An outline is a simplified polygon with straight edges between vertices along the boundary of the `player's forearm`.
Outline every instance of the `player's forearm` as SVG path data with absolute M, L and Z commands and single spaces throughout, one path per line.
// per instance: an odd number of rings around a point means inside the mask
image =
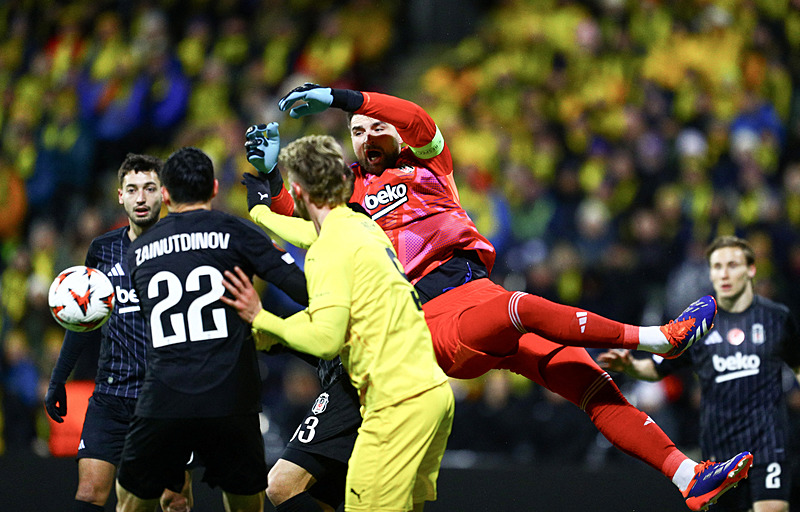
M 315 312 L 313 319 L 307 309 L 285 319 L 263 310 L 257 314 L 252 324 L 254 329 L 268 332 L 279 338 L 283 344 L 292 349 L 324 359 L 332 359 L 338 355 L 343 345 L 349 312 L 346 307 L 329 307 Z
M 663 377 L 657 372 L 655 364 L 653 360 L 649 358 L 643 359 L 633 359 L 631 364 L 625 368 L 625 374 L 637 379 L 654 382 L 659 380 Z
M 270 231 L 287 242 L 299 248 L 308 248 L 317 238 L 317 232 L 312 222 L 303 219 L 281 215 L 272 211 L 266 205 L 257 205 L 251 209 L 250 214 L 253 221 L 264 228 Z
M 436 137 L 437 129 L 435 122 L 423 108 L 413 102 L 385 94 L 365 91 L 363 104 L 355 113 L 376 118 L 394 125 L 404 142 L 415 149 L 428 145 Z
M 100 330 L 83 333 L 79 333 L 71 331 L 66 332 L 59 356 L 51 375 L 51 381 L 59 383 L 65 383 L 70 375 L 87 343 L 100 341 Z

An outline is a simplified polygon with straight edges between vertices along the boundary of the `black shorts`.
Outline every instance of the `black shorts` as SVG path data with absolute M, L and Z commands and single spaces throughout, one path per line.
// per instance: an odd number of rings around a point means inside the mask
M 258 414 L 211 418 L 150 418 L 134 417 L 127 435 L 119 469 L 118 482 L 126 489 L 141 499 L 154 499 L 159 497 L 165 488 L 179 493 L 184 484 L 186 465 L 192 453 L 201 460 L 205 468 L 203 481 L 212 487 L 218 486 L 224 491 L 232 494 L 251 495 L 264 491 L 267 486 L 267 467 Z
M 745 512 L 752 508 L 752 503 L 756 501 L 769 500 L 778 500 L 789 501 L 792 489 L 791 472 L 792 468 L 790 462 L 784 461 L 782 462 L 770 462 L 762 464 L 753 464 L 749 471 L 747 479 L 743 480 L 737 487 L 728 491 L 721 496 L 713 510 L 720 512 Z
M 302 467 L 318 480 L 310 490 L 310 494 L 321 501 L 335 506 L 344 500 L 344 494 L 347 466 L 361 422 L 360 405 L 356 390 L 352 386 L 346 373 L 342 374 L 323 390 L 287 445 L 281 457 Z
M 77 459 L 87 458 L 105 461 L 118 466 L 122 453 L 125 439 L 136 405 L 136 399 L 121 397 L 100 393 L 93 393 L 89 400 L 82 430 L 80 443 L 77 454 Z

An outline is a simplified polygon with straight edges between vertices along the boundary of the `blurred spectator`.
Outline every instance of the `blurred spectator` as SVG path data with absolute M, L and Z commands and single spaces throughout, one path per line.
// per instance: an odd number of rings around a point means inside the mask
M 511 454 L 522 459 L 530 458 L 530 447 L 523 446 L 527 441 L 526 431 L 530 428 L 528 422 L 524 422 L 526 428 L 520 429 L 520 420 L 525 417 L 530 404 L 526 405 L 526 395 L 517 393 L 513 389 L 513 373 L 498 370 L 486 374 L 478 380 L 480 386 L 471 386 L 472 391 L 458 400 L 452 434 L 448 441 L 448 448 L 458 450 L 467 450 L 498 455 L 503 454 Z
M 95 141 L 87 126 L 79 117 L 76 96 L 68 87 L 52 92 L 51 105 L 42 122 L 37 141 L 36 161 L 33 174 L 27 181 L 28 198 L 32 209 L 39 215 L 61 216 L 69 209 L 72 196 L 89 195 L 92 176 L 91 163 L 94 159 Z
M 97 144 L 97 156 L 94 168 L 96 174 L 107 172 L 114 168 L 114 163 L 119 161 L 128 152 L 136 152 L 142 147 L 141 140 L 137 136 L 146 119 L 146 103 L 149 92 L 149 81 L 145 75 L 140 74 L 139 64 L 129 57 L 117 63 L 109 76 L 98 79 L 83 71 L 77 83 L 78 91 L 83 118 L 87 120 L 93 128 Z
M 166 20 L 159 12 L 155 11 L 143 16 L 140 31 L 133 43 L 139 47 L 144 59 L 142 73 L 148 78 L 149 88 L 146 106 L 145 123 L 141 128 L 143 147 L 157 147 L 167 154 L 172 150 L 168 142 L 171 136 L 185 118 L 191 91 L 191 83 L 184 73 L 181 63 L 169 42 L 168 28 Z
M 663 286 L 672 267 L 679 262 L 684 252 L 679 249 L 681 241 L 669 239 L 664 236 L 663 225 L 660 218 L 655 211 L 649 208 L 640 208 L 631 215 L 629 222 L 631 244 L 638 261 L 638 270 L 652 286 Z
M 579 206 L 576 212 L 576 220 L 578 237 L 576 243 L 583 262 L 588 266 L 597 266 L 607 252 L 614 240 L 610 211 L 604 202 L 598 199 L 586 198 Z
M 204 16 L 199 15 L 191 18 L 188 22 L 182 39 L 177 43 L 176 52 L 181 64 L 182 69 L 189 79 L 196 79 L 203 67 L 203 64 L 210 50 L 213 39 L 212 28 L 209 20 Z
M 688 245 L 685 257 L 675 269 L 669 274 L 664 291 L 664 314 L 667 319 L 680 314 L 687 304 L 704 295 L 710 294 L 712 290 L 707 278 L 708 274 L 708 263 L 705 256 L 705 243 L 693 239 Z
M 4 391 L 2 398 L 4 426 L 3 431 L 6 450 L 10 452 L 33 449 L 32 443 L 37 439 L 36 430 L 36 416 L 41 407 L 39 391 L 39 377 L 40 373 L 27 341 L 24 331 L 16 328 L 7 332 L 3 339 L 3 365 L 2 382 Z
M 5 253 L 4 247 L 16 239 L 22 234 L 28 206 L 27 190 L 24 182 L 11 166 L 4 156 L 0 154 L 0 254 Z M 5 266 L 0 257 L 0 273 Z
M 511 241 L 512 234 L 511 227 L 511 216 L 507 201 L 494 184 L 492 175 L 485 170 L 473 166 L 458 170 L 455 174 L 462 206 L 481 233 L 489 239 L 499 253 L 504 253 Z
M 554 214 L 556 202 L 550 189 L 544 181 L 536 177 L 531 169 L 525 166 L 517 164 L 508 166 L 505 170 L 502 180 L 503 186 L 503 193 L 509 203 L 511 230 L 515 243 L 522 243 L 534 239 L 543 239 L 548 233 L 548 228 Z
M 28 294 L 28 284 L 32 269 L 30 251 L 24 246 L 20 245 L 15 248 L 7 262 L 7 266 L 0 277 L 0 319 L 2 323 L 0 327 L 0 333 L 20 326 L 27 313 L 28 304 L 26 298 Z
M 560 396 L 543 388 L 537 388 L 539 397 L 525 416 L 527 427 L 524 431 L 535 449 L 535 460 L 548 461 L 560 461 L 564 463 L 582 463 L 586 461 L 586 455 L 595 438 L 600 435 L 593 427 L 587 416 L 580 410 Z
M 309 76 L 313 82 L 325 84 L 337 84 L 349 79 L 348 73 L 352 72 L 352 67 L 356 57 L 354 40 L 342 29 L 342 22 L 340 13 L 336 11 L 331 11 L 321 15 L 317 30 L 311 34 L 300 55 L 296 64 L 297 70 Z

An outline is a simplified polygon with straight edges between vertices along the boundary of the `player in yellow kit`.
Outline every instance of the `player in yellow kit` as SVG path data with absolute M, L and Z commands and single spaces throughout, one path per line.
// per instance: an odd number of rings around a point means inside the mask
M 389 239 L 375 222 L 345 205 L 352 192 L 353 177 L 338 143 L 330 136 L 306 136 L 285 147 L 280 160 L 288 175 L 297 211 L 305 220 L 263 212 L 262 225 L 296 223 L 291 229 L 308 233 L 309 244 L 305 265 L 309 296 L 309 308 L 284 320 L 263 310 L 251 283 L 241 269 L 225 273 L 225 286 L 234 298 L 223 297 L 223 301 L 236 308 L 258 333 L 268 333 L 269 339 L 261 348 L 275 342 L 329 360 L 338 354 L 360 396 L 363 419 L 349 464 L 344 510 L 397 511 L 422 510 L 424 502 L 436 499 L 436 480 L 452 424 L 454 399 L 445 375 L 436 362 L 431 339 L 416 291 L 406 278 Z

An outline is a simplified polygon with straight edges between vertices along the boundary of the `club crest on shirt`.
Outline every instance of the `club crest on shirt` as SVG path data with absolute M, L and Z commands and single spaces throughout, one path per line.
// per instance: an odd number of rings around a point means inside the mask
M 740 328 L 735 328 L 728 331 L 727 335 L 727 339 L 728 343 L 734 346 L 740 345 L 744 342 L 745 338 L 745 334 Z
M 329 395 L 326 393 L 321 393 L 317 398 L 314 404 L 311 409 L 313 414 L 317 415 L 322 413 L 326 410 L 329 400 Z
M 763 324 L 757 323 L 752 326 L 751 333 L 752 342 L 755 344 L 763 344 L 765 341 L 765 332 Z

